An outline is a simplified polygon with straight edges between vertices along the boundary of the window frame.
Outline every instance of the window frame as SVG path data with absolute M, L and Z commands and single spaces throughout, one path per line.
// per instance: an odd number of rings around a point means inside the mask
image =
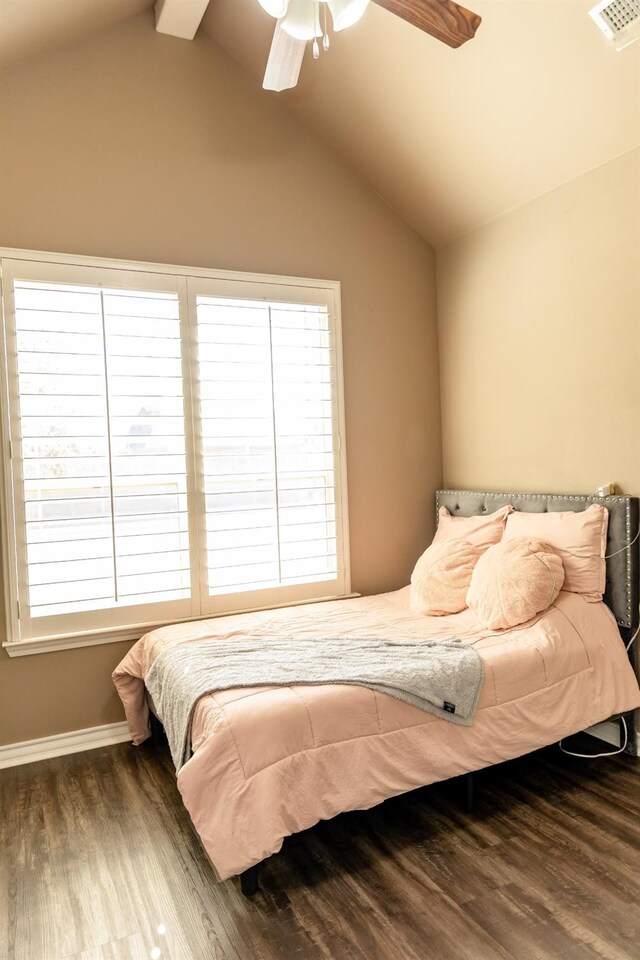
M 136 639 L 149 630 L 162 625 L 353 596 L 351 592 L 340 289 L 340 282 L 70 255 L 0 247 L 0 301 L 2 328 L 0 339 L 0 413 L 2 469 L 0 480 L 0 530 L 7 639 L 1 646 L 12 656 Z M 17 399 L 17 353 L 15 341 L 15 321 L 9 322 L 16 264 L 25 263 L 17 279 L 136 288 L 145 287 L 145 274 L 159 290 L 177 293 L 180 308 L 190 540 L 192 600 L 168 602 L 177 615 L 154 617 L 162 604 L 144 605 L 145 616 L 125 625 L 104 625 L 104 611 L 88 611 L 65 615 L 71 628 L 55 633 L 45 630 L 41 636 L 20 639 L 20 613 L 24 614 L 26 597 L 20 595 L 19 563 L 27 559 L 18 552 L 18 533 L 23 504 L 19 491 L 21 455 L 16 429 L 19 406 Z M 196 544 L 203 524 L 196 493 L 197 474 L 195 398 L 196 370 L 196 297 L 199 292 L 213 296 L 235 296 L 253 300 L 326 304 L 328 308 L 332 348 L 332 398 L 334 402 L 333 430 L 336 485 L 336 524 L 339 569 L 336 584 L 340 592 L 321 596 L 321 582 L 268 589 L 270 601 L 251 591 L 207 597 L 205 570 L 201 570 L 202 544 Z M 191 604 L 191 614 L 172 604 Z M 131 607 L 137 614 L 142 607 Z

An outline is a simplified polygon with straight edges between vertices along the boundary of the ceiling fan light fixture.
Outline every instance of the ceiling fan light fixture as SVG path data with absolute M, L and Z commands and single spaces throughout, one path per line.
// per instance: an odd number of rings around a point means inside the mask
M 289 0 L 287 13 L 281 23 L 281 28 L 293 38 L 306 41 L 321 37 L 323 32 L 320 26 L 320 19 L 318 15 L 317 4 L 308 0 Z
M 328 0 L 328 5 L 332 15 L 335 31 L 337 32 L 352 26 L 360 20 L 364 14 L 369 4 L 370 0 Z
M 258 0 L 262 7 L 277 20 L 264 81 L 265 89 L 278 91 L 292 88 L 296 85 L 307 44 L 311 41 L 314 60 L 318 59 L 321 51 L 320 38 L 325 52 L 329 49 L 330 43 L 328 10 L 336 31 L 341 31 L 355 25 L 363 16 L 371 0 Z M 481 22 L 481 17 L 453 0 L 373 0 L 376 4 L 427 34 L 453 48 L 459 47 L 474 37 Z M 640 0 L 600 0 L 610 7 L 640 5 Z
M 273 17 L 278 19 L 282 17 L 287 13 L 287 9 L 289 5 L 289 0 L 259 0 L 260 4 L 267 13 Z

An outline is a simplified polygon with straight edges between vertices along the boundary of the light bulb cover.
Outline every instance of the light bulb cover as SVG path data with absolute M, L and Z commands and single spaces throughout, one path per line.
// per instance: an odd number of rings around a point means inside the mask
M 274 18 L 281 18 L 286 14 L 289 4 L 289 0 L 258 0 L 263 9 Z
M 336 32 L 347 28 L 353 25 L 361 19 L 365 12 L 369 4 L 370 0 L 328 0 L 328 5 L 332 15 L 334 26 Z
M 280 24 L 281 29 L 296 39 L 307 41 L 322 36 L 322 30 L 320 24 L 320 19 L 316 14 L 316 4 L 307 0 L 289 0 L 287 12 Z

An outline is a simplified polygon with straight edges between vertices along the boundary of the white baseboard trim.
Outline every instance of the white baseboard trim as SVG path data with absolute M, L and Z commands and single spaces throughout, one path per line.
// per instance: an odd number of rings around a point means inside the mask
M 130 740 L 130 733 L 126 722 L 118 722 L 69 732 L 42 738 L 5 745 L 0 745 L 0 769 L 35 762 L 46 759 L 89 750 Z

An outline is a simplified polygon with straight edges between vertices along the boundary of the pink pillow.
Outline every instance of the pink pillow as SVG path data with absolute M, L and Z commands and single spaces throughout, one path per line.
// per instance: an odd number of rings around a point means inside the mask
M 565 569 L 564 590 L 583 595 L 587 601 L 602 601 L 606 582 L 606 565 L 605 561 L 608 518 L 608 510 L 602 505 L 592 504 L 586 510 L 578 512 L 559 512 L 535 513 L 515 512 L 510 515 L 506 523 L 504 539 L 508 541 L 525 538 L 538 538 L 550 545 L 561 558 Z
M 440 508 L 438 516 L 438 527 L 434 539 L 434 543 L 447 539 L 464 539 L 483 550 L 496 543 L 502 538 L 507 518 L 514 508 L 508 505 L 491 514 L 486 514 L 468 517 L 453 517 L 444 506 Z
M 474 568 L 481 555 L 481 550 L 465 540 L 452 539 L 434 543 L 424 552 L 417 562 L 411 577 L 410 606 L 412 610 L 426 616 L 440 616 L 459 612 L 466 607 L 466 596 Z
M 562 560 L 548 545 L 537 539 L 503 541 L 489 548 L 480 558 L 473 572 L 467 598 L 468 605 L 483 625 L 492 630 L 505 629 L 528 621 L 538 613 L 547 609 L 554 601 L 563 585 L 564 575 Z

